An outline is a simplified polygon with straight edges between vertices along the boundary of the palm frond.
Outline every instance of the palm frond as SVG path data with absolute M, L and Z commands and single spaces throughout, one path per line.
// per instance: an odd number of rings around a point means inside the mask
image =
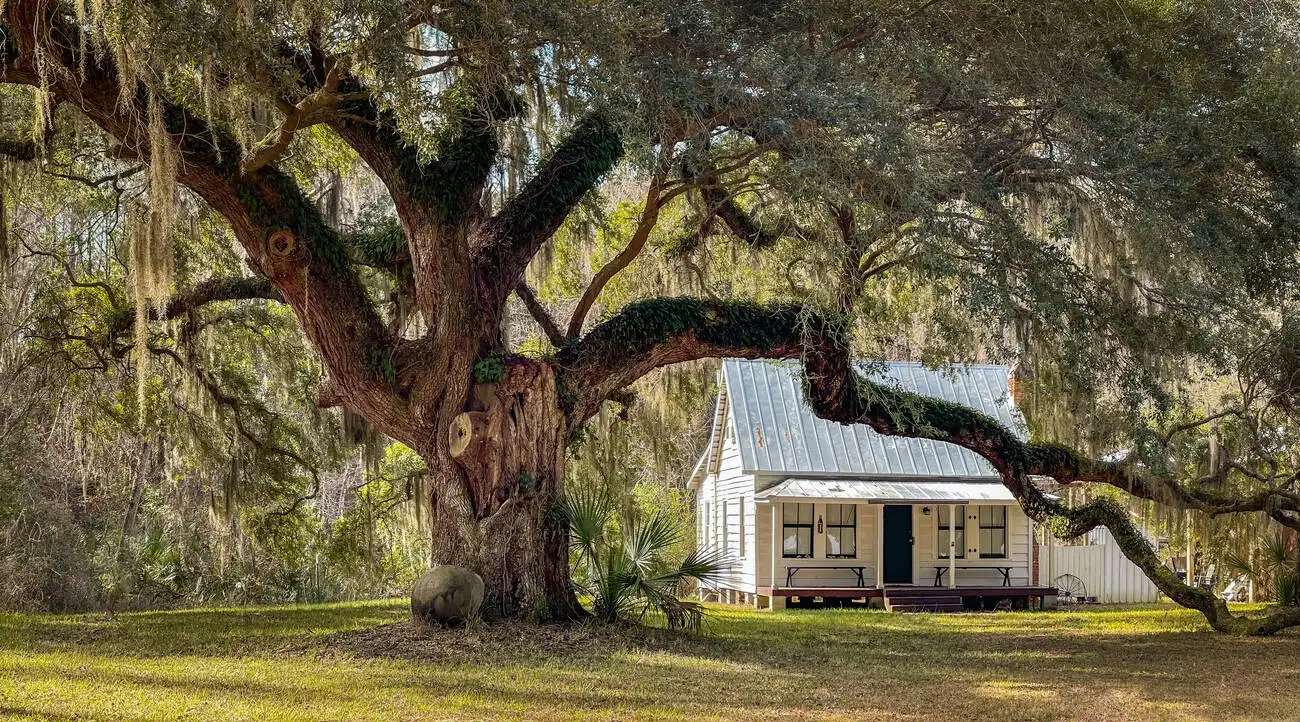
M 683 576 L 693 578 L 702 582 L 711 582 L 718 581 L 726 570 L 732 566 L 733 560 L 726 554 L 719 550 L 696 549 L 686 556 L 680 566 L 680 571 Z
M 1278 603 L 1284 606 L 1300 606 L 1300 574 L 1293 572 L 1280 574 L 1277 580 L 1276 587 L 1276 599 Z
M 705 619 L 705 607 L 696 601 L 684 600 L 668 589 L 660 588 L 653 584 L 642 584 L 643 596 L 641 618 L 645 617 L 648 610 L 658 614 L 662 614 L 669 630 L 683 630 L 691 632 L 698 632 L 702 630 Z
M 1288 566 L 1291 559 L 1291 545 L 1279 533 L 1266 538 L 1261 546 L 1261 555 L 1267 565 L 1275 567 Z
M 606 529 L 614 514 L 614 504 L 607 494 L 602 490 L 587 489 L 568 492 L 561 500 L 559 507 L 569 524 L 571 543 L 580 558 L 584 558 L 590 562 L 598 558 L 599 554 L 598 547 L 606 537 Z
M 1222 564 L 1232 574 L 1236 576 L 1243 576 L 1258 581 L 1260 576 L 1258 569 L 1250 563 L 1249 559 L 1237 554 L 1229 552 L 1224 555 L 1222 559 Z
M 655 565 L 681 538 L 681 532 L 667 515 L 656 513 L 634 525 L 624 539 L 624 549 L 629 559 L 644 573 L 649 572 Z
M 702 629 L 705 609 L 700 603 L 679 598 L 684 580 L 693 579 L 715 581 L 729 565 L 728 559 L 718 552 L 692 551 L 677 565 L 668 561 L 685 536 L 682 527 L 671 515 L 657 511 L 644 518 L 622 517 L 623 533 L 618 535 L 616 520 L 620 519 L 615 504 L 607 494 L 597 489 L 570 493 L 559 505 L 570 525 L 577 573 L 581 578 L 573 583 L 592 598 L 594 615 L 601 621 L 612 622 L 622 618 L 644 618 L 650 613 L 662 614 L 669 628 L 697 632 Z

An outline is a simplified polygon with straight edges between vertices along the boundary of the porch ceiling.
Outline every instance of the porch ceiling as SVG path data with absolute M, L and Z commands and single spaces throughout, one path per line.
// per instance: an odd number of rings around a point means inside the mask
M 1015 498 L 1007 488 L 998 482 L 898 481 L 872 481 L 853 479 L 816 479 L 792 478 L 755 494 L 756 501 L 792 499 L 806 500 L 853 501 L 871 503 L 947 503 L 963 504 L 974 502 L 1015 502 Z

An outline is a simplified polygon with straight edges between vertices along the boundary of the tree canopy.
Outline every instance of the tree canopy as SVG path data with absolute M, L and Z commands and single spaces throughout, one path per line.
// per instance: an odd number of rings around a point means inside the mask
M 1300 621 L 1294 610 L 1250 621 L 1173 577 L 1112 503 L 1071 508 L 1041 495 L 1030 477 L 1099 483 L 1181 510 L 1266 513 L 1279 524 L 1300 528 L 1289 441 L 1260 438 L 1262 425 L 1291 423 L 1289 360 L 1295 353 L 1286 329 L 1294 294 L 1300 174 L 1295 8 L 1283 2 L 720 2 L 213 4 L 9 0 L 3 22 L 4 154 L 53 174 L 120 191 L 88 240 L 120 254 L 117 265 L 63 268 L 96 334 L 65 327 L 49 335 L 87 355 L 135 348 L 144 399 L 149 357 L 171 352 L 220 405 L 224 386 L 169 343 L 151 345 L 151 330 L 209 306 L 249 299 L 287 306 L 322 368 L 314 403 L 344 409 L 417 453 L 427 467 L 433 561 L 466 564 L 488 579 L 489 607 L 500 615 L 580 616 L 568 577 L 568 530 L 547 511 L 563 492 L 566 449 L 608 403 L 631 404 L 630 386 L 665 366 L 723 356 L 803 359 L 809 400 L 823 417 L 961 444 L 989 458 L 1033 518 L 1073 535 L 1103 523 L 1171 598 L 1200 609 L 1218 629 L 1265 633 Z M 934 361 L 985 357 L 1019 361 L 1029 387 L 1044 399 L 1029 446 L 983 417 L 856 378 L 848 359 L 902 354 Z M 1249 458 L 1215 466 L 1211 487 L 1176 470 L 1173 441 L 1229 415 L 1242 420 Z M 1249 380 L 1232 401 L 1207 409 L 1194 383 L 1240 373 Z M 234 245 L 176 243 L 186 221 Z M 1124 463 L 1091 459 L 1117 447 L 1135 451 Z M 129 267 L 131 298 L 117 297 Z

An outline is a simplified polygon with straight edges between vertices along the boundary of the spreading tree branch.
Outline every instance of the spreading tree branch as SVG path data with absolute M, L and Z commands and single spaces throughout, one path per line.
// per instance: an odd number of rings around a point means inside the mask
M 261 277 L 221 277 L 203 281 L 187 291 L 176 295 L 167 301 L 160 315 L 156 307 L 149 310 L 149 320 L 174 320 L 213 302 L 258 299 L 283 302 L 283 296 L 268 279 Z M 128 332 L 131 328 L 135 312 L 135 306 L 128 306 L 116 310 L 110 323 L 110 333 L 114 336 Z
M 535 175 L 505 207 L 486 224 L 473 249 L 475 286 L 479 289 L 480 302 L 488 309 L 498 308 L 521 279 L 528 263 L 568 216 L 579 201 L 622 156 L 623 146 L 619 132 L 603 114 L 593 113 L 580 121 Z
M 715 215 L 723 221 L 732 234 L 755 250 L 759 250 L 775 244 L 786 232 L 782 226 L 769 226 L 762 223 L 752 215 L 741 208 L 732 196 L 718 186 L 706 184 L 700 187 L 700 192 L 711 214 Z
M 575 338 L 580 335 L 588 313 L 609 281 L 632 263 L 644 248 L 653 230 L 657 224 L 662 203 L 661 192 L 671 158 L 666 148 L 659 168 L 650 181 L 640 219 L 632 237 L 622 251 L 600 268 L 580 298 L 568 325 L 567 338 Z
M 556 355 L 563 387 L 572 395 L 568 412 L 571 429 L 576 429 L 596 412 L 607 399 L 656 368 L 692 360 L 719 357 L 770 358 L 798 358 L 802 350 L 804 309 L 796 306 L 763 306 L 758 304 L 722 302 L 689 298 L 635 301 L 579 338 L 568 342 Z
M 1267 635 L 1300 624 L 1300 608 L 1286 606 L 1263 617 L 1235 616 L 1215 594 L 1186 584 L 1164 565 L 1120 505 L 1102 499 L 1074 509 L 1043 494 L 1031 479 L 1045 475 L 1062 484 L 1104 483 L 1153 501 L 1215 513 L 1264 511 L 1280 521 L 1300 511 L 1294 498 L 1268 490 L 1242 498 L 1215 496 L 1200 490 L 1188 490 L 1173 480 L 1144 475 L 1132 466 L 1089 459 L 1058 445 L 1027 442 L 995 420 L 962 405 L 917 394 L 863 377 L 854 370 L 841 323 L 795 306 L 768 308 L 747 304 L 720 304 L 692 299 L 660 299 L 633 304 L 557 353 L 563 387 L 573 395 L 568 409 L 571 433 L 595 413 L 606 399 L 656 367 L 697 359 L 723 357 L 803 359 L 805 396 L 816 416 L 842 424 L 865 424 L 881 434 L 943 441 L 971 450 L 989 461 L 1030 518 L 1049 527 L 1059 538 L 1074 538 L 1102 525 L 1109 529 L 1124 555 L 1145 572 L 1161 591 L 1180 604 L 1200 611 L 1215 630 L 1242 635 Z
M 55 98 L 75 98 L 77 107 L 133 156 L 149 163 L 157 151 L 177 153 L 178 182 L 196 193 L 228 220 L 254 266 L 274 283 L 296 314 L 304 332 L 320 352 L 331 378 L 358 410 L 395 437 L 411 444 L 421 435 L 392 382 L 374 368 L 375 350 L 391 347 L 392 341 L 352 268 L 344 245 L 291 177 L 270 165 L 247 174 L 240 169 L 238 144 L 183 107 L 153 94 L 171 150 L 150 147 L 150 93 L 140 85 L 122 92 L 119 74 L 110 55 L 82 54 L 80 31 L 61 13 L 58 4 L 35 0 L 14 0 L 4 6 L 5 55 L 18 70 L 4 73 L 5 83 L 30 79 L 24 72 L 40 57 L 49 89 Z
M 537 298 L 531 288 L 524 281 L 520 281 L 515 288 L 515 293 L 525 305 L 529 312 L 552 345 L 559 348 L 565 344 L 566 338 L 553 318 Z

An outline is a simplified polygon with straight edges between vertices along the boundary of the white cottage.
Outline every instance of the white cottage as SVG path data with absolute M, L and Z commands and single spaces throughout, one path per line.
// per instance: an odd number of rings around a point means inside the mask
M 725 551 L 733 562 L 723 580 L 700 591 L 704 597 L 773 607 L 857 599 L 897 610 L 952 610 L 992 606 L 998 602 L 1055 604 L 1055 590 L 1039 586 L 1032 524 L 987 461 L 972 452 L 943 442 L 883 436 L 864 425 L 845 426 L 817 418 L 804 401 L 798 363 L 730 359 L 723 361 L 711 440 L 687 485 L 696 494 L 697 532 L 701 545 Z M 861 371 L 907 390 L 964 404 L 1023 432 L 1023 421 L 1009 394 L 1010 369 L 995 365 L 960 365 L 933 371 L 914 363 L 863 364 Z

